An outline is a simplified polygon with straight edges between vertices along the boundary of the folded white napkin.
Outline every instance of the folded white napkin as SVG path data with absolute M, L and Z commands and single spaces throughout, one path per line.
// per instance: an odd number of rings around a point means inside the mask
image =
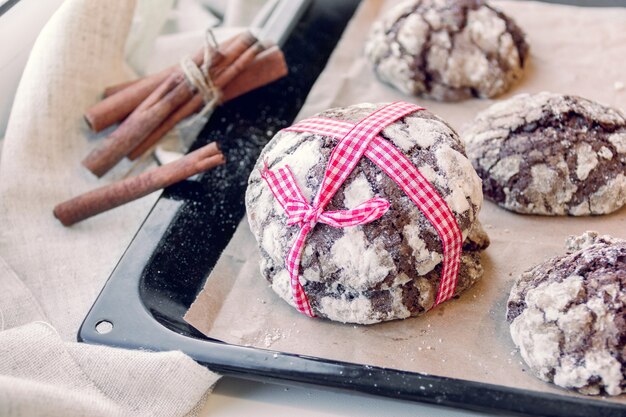
M 124 49 L 136 2 L 125 0 L 67 0 L 44 28 L 35 44 L 20 83 L 7 129 L 0 164 L 0 326 L 0 416 L 129 416 L 172 416 L 193 415 L 218 377 L 179 352 L 149 353 L 74 343 L 80 323 L 157 197 L 157 193 L 68 228 L 63 227 L 52 215 L 54 205 L 80 193 L 104 184 L 121 175 L 120 169 L 99 180 L 80 166 L 80 161 L 95 144 L 96 137 L 89 132 L 80 114 L 97 100 L 104 87 L 128 78 L 128 71 L 124 61 Z

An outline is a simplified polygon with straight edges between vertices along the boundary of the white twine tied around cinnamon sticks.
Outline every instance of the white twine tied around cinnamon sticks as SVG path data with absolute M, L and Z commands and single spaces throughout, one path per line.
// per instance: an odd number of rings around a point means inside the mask
M 191 89 L 201 94 L 205 105 L 190 122 L 191 125 L 200 118 L 207 117 L 215 108 L 219 104 L 222 95 L 220 89 L 214 84 L 209 70 L 212 62 L 212 56 L 219 47 L 212 31 L 209 29 L 206 34 L 202 65 L 199 67 L 190 55 L 183 57 L 180 62 L 181 69 Z
M 125 157 L 133 160 L 147 151 L 161 138 L 179 122 L 205 107 L 203 95 L 188 83 L 180 65 L 176 66 L 131 84 L 103 100 L 87 112 L 86 117 L 91 126 L 102 126 L 123 116 L 128 115 L 115 130 L 83 159 L 83 165 L 97 176 L 102 176 Z M 196 65 L 203 63 L 203 54 L 209 53 L 209 72 L 213 85 L 222 92 L 214 97 L 218 101 L 211 106 L 219 104 L 285 75 L 287 70 L 283 55 L 276 46 L 268 48 L 257 40 L 250 32 L 245 32 L 226 41 L 217 48 L 205 48 L 192 58 Z M 97 123 L 102 111 L 115 111 L 114 117 L 103 117 L 104 122 Z M 128 114 L 128 102 L 137 106 Z

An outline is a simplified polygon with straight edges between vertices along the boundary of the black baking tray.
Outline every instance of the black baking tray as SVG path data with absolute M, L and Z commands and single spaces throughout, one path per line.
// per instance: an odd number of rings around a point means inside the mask
M 288 77 L 229 103 L 217 110 L 193 146 L 192 150 L 212 141 L 218 141 L 229 163 L 196 178 L 171 186 L 164 191 L 120 260 L 81 326 L 78 337 L 81 342 L 155 351 L 180 350 L 217 373 L 249 379 L 292 384 L 313 384 L 389 397 L 494 413 L 571 417 L 614 417 L 626 415 L 626 408 L 618 404 L 523 390 L 449 378 L 232 345 L 206 337 L 182 320 L 245 213 L 243 198 L 249 174 L 261 149 L 277 131 L 291 124 L 358 4 L 358 0 L 315 0 L 299 22 L 283 48 L 290 70 Z

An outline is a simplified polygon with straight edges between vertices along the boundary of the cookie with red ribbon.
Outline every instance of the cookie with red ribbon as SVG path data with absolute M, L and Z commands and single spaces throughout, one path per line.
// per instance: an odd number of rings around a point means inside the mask
M 477 219 L 482 202 L 481 182 L 465 155 L 464 146 L 455 132 L 444 121 L 422 108 L 410 103 L 397 102 L 389 104 L 363 104 L 328 110 L 281 131 L 268 143 L 249 179 L 246 201 L 249 224 L 258 242 L 261 258 L 261 272 L 276 293 L 304 314 L 345 322 L 367 324 L 419 315 L 468 288 L 482 276 L 479 253 L 489 242 Z

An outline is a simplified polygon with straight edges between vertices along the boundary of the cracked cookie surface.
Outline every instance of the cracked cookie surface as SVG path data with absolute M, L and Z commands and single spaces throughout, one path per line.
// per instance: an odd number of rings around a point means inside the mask
M 572 390 L 591 395 L 605 394 L 616 395 L 626 392 L 626 240 L 597 235 L 593 232 L 587 232 L 581 236 L 570 239 L 567 244 L 570 254 L 552 259 L 531 269 L 520 276 L 512 288 L 507 307 L 507 316 L 513 341 L 519 347 L 521 355 L 536 376 L 541 379 Z
M 486 197 L 503 207 L 516 212 L 546 215 L 598 215 L 613 212 L 626 204 L 626 118 L 617 110 L 580 97 L 543 92 L 535 95 L 522 94 L 495 104 L 479 114 L 464 135 L 469 156 L 483 182 L 483 190 Z
M 406 94 L 417 95 L 442 101 L 456 101 L 474 97 L 490 98 L 502 94 L 521 76 L 528 57 L 528 48 L 524 34 L 511 18 L 481 0 L 408 0 L 394 6 L 381 18 L 374 23 L 365 46 L 365 54 L 372 63 L 378 77 Z
M 318 223 L 306 240 L 301 263 L 302 282 L 315 315 L 339 321 L 366 324 L 418 315 L 425 312 L 433 305 L 439 285 L 443 254 L 442 245 L 435 229 L 399 186 L 364 156 L 325 209 L 340 210 L 354 207 L 375 196 L 387 199 L 392 207 L 383 217 L 369 224 L 341 229 Z M 464 147 L 457 135 L 445 122 L 427 111 L 423 110 L 406 116 L 383 130 L 381 134 L 407 156 L 446 201 L 457 220 L 465 241 L 456 293 L 462 292 L 482 276 L 479 253 L 489 242 L 476 217 L 483 201 L 480 180 L 465 155 Z M 281 297 L 293 305 L 285 259 L 298 231 L 298 226 L 286 226 L 287 217 L 259 173 L 265 162 L 271 170 L 288 165 L 305 197 L 311 201 L 318 190 L 330 155 L 336 143 L 335 139 L 316 134 L 281 131 L 265 147 L 250 177 L 246 197 L 247 213 L 251 229 L 259 244 L 262 274 Z M 356 123 L 384 105 L 363 104 L 324 111 L 318 116 Z

